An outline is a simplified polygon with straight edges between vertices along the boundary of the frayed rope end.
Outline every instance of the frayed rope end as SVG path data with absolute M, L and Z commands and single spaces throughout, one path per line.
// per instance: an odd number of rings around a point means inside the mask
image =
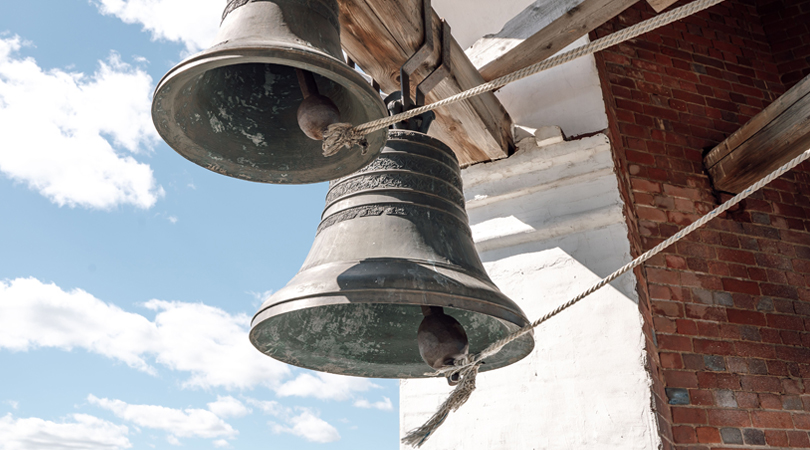
M 401 442 L 409 446 L 417 448 L 421 447 L 434 432 L 440 427 L 447 417 L 449 413 L 455 411 L 467 402 L 473 392 L 476 388 L 476 377 L 481 363 L 479 362 L 461 371 L 462 379 L 436 413 L 423 425 L 407 433 L 405 437 L 401 439 Z
M 322 147 L 324 157 L 330 157 L 336 154 L 344 147 L 349 148 L 355 145 L 361 146 L 361 154 L 366 154 L 368 150 L 368 143 L 363 133 L 358 131 L 350 123 L 335 123 L 326 127 L 323 133 L 324 138 Z

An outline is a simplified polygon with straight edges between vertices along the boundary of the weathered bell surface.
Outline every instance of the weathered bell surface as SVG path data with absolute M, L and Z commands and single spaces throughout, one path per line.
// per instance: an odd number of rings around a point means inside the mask
M 193 162 L 216 172 L 241 179 L 271 183 L 309 183 L 329 180 L 348 175 L 363 167 L 377 157 L 386 140 L 385 129 L 368 135 L 368 149 L 364 154 L 358 146 L 329 157 L 322 156 L 321 141 L 310 139 L 299 126 L 298 110 L 304 99 L 298 73 L 311 73 L 317 88 L 315 93 L 328 98 L 337 108 L 341 122 L 359 124 L 387 116 L 387 111 L 378 93 L 356 72 L 343 61 L 339 33 L 337 0 L 240 0 L 232 3 L 212 47 L 185 60 L 171 70 L 159 83 L 155 93 L 152 110 L 153 120 L 161 136 L 174 150 Z
M 496 288 L 487 275 L 475 249 L 465 210 L 458 162 L 450 149 L 441 142 L 422 133 L 402 130 L 389 130 L 389 137 L 381 156 L 364 169 L 331 183 L 324 212 L 312 248 L 299 273 L 284 287 L 267 300 L 253 319 L 250 340 L 263 353 L 290 364 L 321 371 L 358 376 L 388 378 L 415 378 L 433 370 L 420 355 L 417 335 L 424 318 L 423 307 L 439 310 L 457 320 L 468 338 L 469 352 L 474 353 L 528 323 L 522 310 Z M 525 335 L 486 361 L 480 370 L 490 370 L 516 362 L 528 354 L 534 346 L 532 335 Z M 432 361 L 455 351 L 439 348 Z M 454 345 L 464 350 L 457 338 Z

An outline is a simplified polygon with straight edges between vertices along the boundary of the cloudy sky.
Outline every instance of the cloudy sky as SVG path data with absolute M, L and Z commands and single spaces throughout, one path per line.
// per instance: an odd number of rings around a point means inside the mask
M 266 295 L 282 287 L 297 272 L 312 243 L 327 186 L 279 186 L 255 184 L 213 174 L 183 159 L 162 142 L 153 128 L 149 111 L 154 84 L 180 59 L 209 45 L 225 0 L 31 0 L 4 2 L 0 22 L 0 450 L 199 448 L 393 449 L 398 447 L 397 382 L 330 376 L 286 366 L 256 352 L 246 338 L 250 318 Z

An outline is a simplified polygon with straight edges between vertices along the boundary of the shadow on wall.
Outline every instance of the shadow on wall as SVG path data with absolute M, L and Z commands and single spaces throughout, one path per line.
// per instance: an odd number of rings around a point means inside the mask
M 601 278 L 611 273 L 631 260 L 627 230 L 610 151 L 610 144 L 603 134 L 579 140 L 563 142 L 542 147 L 527 147 L 506 160 L 472 167 L 463 171 L 467 209 L 476 246 L 483 261 L 487 263 L 522 254 L 558 248 L 570 255 Z M 628 298 L 637 301 L 634 277 L 623 276 L 612 284 Z

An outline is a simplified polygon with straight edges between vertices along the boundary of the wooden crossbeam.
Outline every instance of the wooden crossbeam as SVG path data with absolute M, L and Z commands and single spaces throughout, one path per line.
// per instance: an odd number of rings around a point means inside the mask
M 385 92 L 399 91 L 399 70 L 404 63 L 421 45 L 424 38 L 422 12 L 422 0 L 337 0 L 340 8 L 341 39 L 344 50 L 359 67 L 377 81 Z M 514 147 L 511 131 L 512 121 L 505 109 L 492 92 L 435 110 L 437 118 L 429 133 L 442 140 L 455 151 L 462 166 L 507 157 Z M 484 81 L 456 41 L 452 38 L 450 54 L 452 73 L 426 96 L 426 102 L 430 103 L 474 87 Z M 433 10 L 433 37 L 436 44 L 433 52 L 424 64 L 412 76 L 412 99 L 415 95 L 415 86 L 439 64 L 441 36 L 441 21 Z
M 483 79 L 489 81 L 521 69 L 550 57 L 578 39 L 592 31 L 634 4 L 638 0 L 539 0 L 527 8 L 506 25 L 500 33 L 480 39 L 470 51 L 470 58 L 478 62 Z
M 810 75 L 794 86 L 708 153 L 703 160 L 717 190 L 738 193 L 793 158 L 810 148 Z

